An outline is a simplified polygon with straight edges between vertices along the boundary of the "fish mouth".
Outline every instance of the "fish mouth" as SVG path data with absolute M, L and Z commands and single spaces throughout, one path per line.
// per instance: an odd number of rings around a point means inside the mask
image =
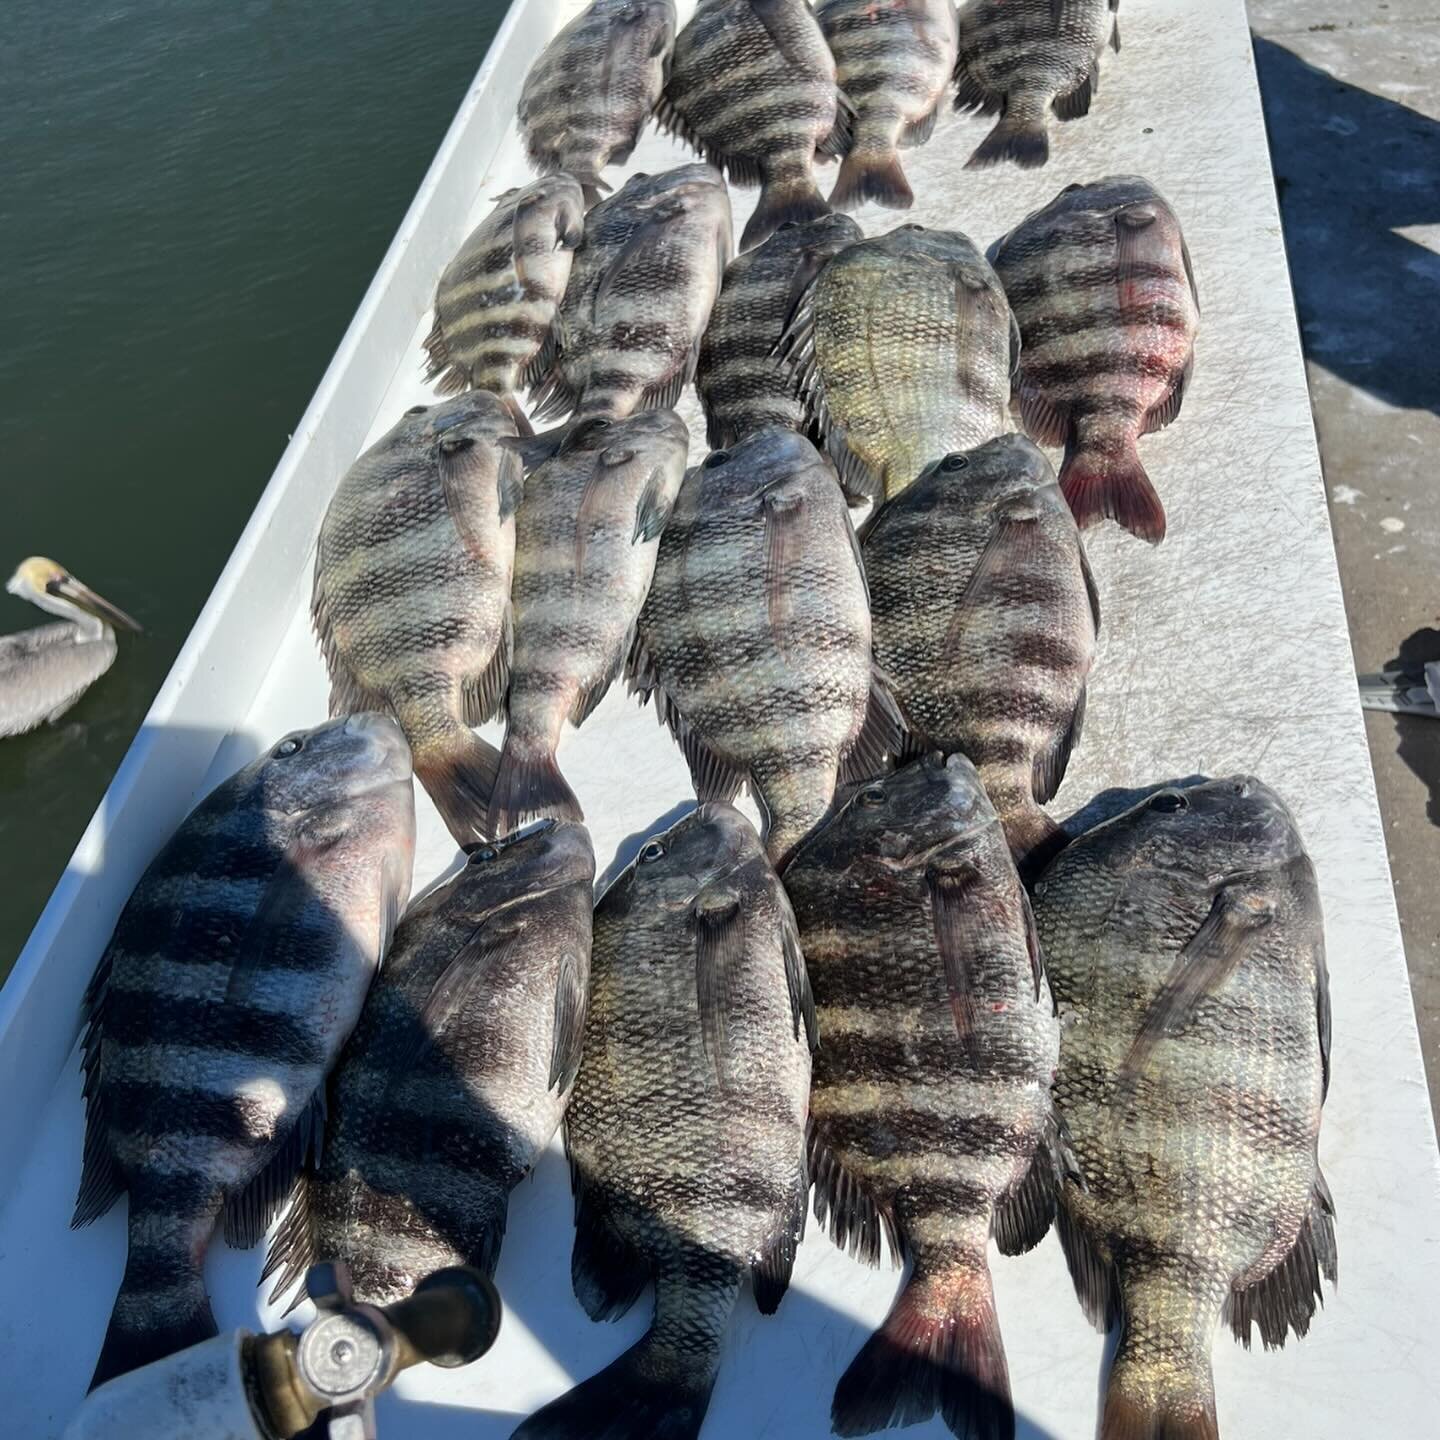
M 348 716 L 343 723 L 344 734 L 367 743 L 372 753 L 376 767 L 386 772 L 389 780 L 408 780 L 412 774 L 413 760 L 410 745 L 399 725 L 389 716 L 377 711 L 363 711 Z
M 965 824 L 962 829 L 948 833 L 932 843 L 908 847 L 892 853 L 875 852 L 872 858 L 885 869 L 898 872 L 927 867 L 938 857 L 959 858 L 969 854 L 975 850 L 991 826 L 1000 823 L 993 817 L 980 817 Z
M 549 833 L 557 828 L 559 821 L 554 817 L 541 817 L 517 828 L 500 837 L 490 841 L 478 840 L 466 844 L 461 847 L 465 854 L 470 855 L 481 849 L 489 849 L 498 853 L 537 836 Z

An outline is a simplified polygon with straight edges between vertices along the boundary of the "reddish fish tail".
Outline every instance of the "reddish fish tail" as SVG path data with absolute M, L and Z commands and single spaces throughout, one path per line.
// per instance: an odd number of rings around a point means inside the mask
M 1162 504 L 1140 460 L 1132 440 L 1121 454 L 1111 455 L 1078 447 L 1067 452 L 1058 481 L 1077 523 L 1081 529 L 1101 519 L 1113 519 L 1133 535 L 1157 545 L 1166 535 L 1166 519 Z
M 861 1436 L 891 1427 L 918 1424 L 939 1412 L 953 1433 L 974 1440 L 1014 1440 L 1015 1422 L 1006 1363 L 988 1271 L 972 1269 L 911 1276 L 880 1330 L 867 1341 L 838 1383 L 832 1406 L 832 1428 L 840 1436 Z
M 1049 156 L 1048 135 L 1043 117 L 1006 116 L 1002 117 L 966 163 L 966 168 L 986 168 L 1010 160 L 1023 169 L 1039 168 L 1047 163 Z
M 1167 1366 L 1164 1374 L 1147 1374 L 1143 1366 L 1127 1354 L 1123 1338 L 1107 1384 L 1100 1440 L 1219 1440 L 1209 1359 L 1203 1356 L 1192 1357 L 1190 1368 L 1176 1371 Z
M 493 835 L 504 835 L 530 819 L 549 816 L 576 821 L 584 819 L 579 800 L 559 769 L 557 758 L 552 749 L 518 740 L 513 731 L 507 733 L 500 756 L 498 773 L 488 811 L 489 832 Z
M 909 209 L 913 206 L 914 196 L 896 150 L 862 150 L 855 147 L 844 157 L 828 203 L 833 209 L 841 211 L 855 210 L 868 201 L 893 209 Z
M 488 813 L 499 770 L 499 753 L 494 746 L 468 730 L 458 726 L 441 744 L 415 750 L 415 773 L 456 841 L 463 846 L 492 835 L 488 822 Z
M 794 179 L 764 181 L 757 205 L 741 237 L 741 250 L 748 249 L 762 242 L 782 224 L 791 221 L 803 223 L 820 218 L 830 213 L 830 209 L 811 176 L 807 173 Z

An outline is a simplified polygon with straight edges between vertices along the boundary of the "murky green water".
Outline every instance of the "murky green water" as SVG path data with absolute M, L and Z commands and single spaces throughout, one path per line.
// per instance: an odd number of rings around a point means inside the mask
M 381 258 L 506 8 L 505 0 L 66 0 L 7 0 L 0 26 L 0 487 L 0 577 L 27 553 L 49 554 L 143 622 L 145 635 L 125 638 L 115 667 L 56 727 L 0 743 L 0 977 L 8 971 L 209 591 Z M 0 632 L 24 628 L 45 618 L 0 591 Z

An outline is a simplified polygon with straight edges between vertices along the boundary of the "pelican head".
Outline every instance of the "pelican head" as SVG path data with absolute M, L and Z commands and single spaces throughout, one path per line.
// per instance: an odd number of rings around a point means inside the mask
M 7 582 L 6 590 L 48 612 L 93 629 L 95 622 L 137 632 L 142 628 L 133 618 L 91 590 L 53 560 L 33 555 L 22 562 Z

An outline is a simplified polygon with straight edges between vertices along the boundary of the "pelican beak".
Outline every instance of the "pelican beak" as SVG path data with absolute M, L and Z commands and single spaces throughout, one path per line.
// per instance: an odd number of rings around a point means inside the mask
M 65 599 L 100 619 L 118 628 L 138 633 L 142 631 L 141 625 L 126 613 L 90 589 L 73 576 L 63 572 L 49 579 L 45 586 L 47 592 Z

